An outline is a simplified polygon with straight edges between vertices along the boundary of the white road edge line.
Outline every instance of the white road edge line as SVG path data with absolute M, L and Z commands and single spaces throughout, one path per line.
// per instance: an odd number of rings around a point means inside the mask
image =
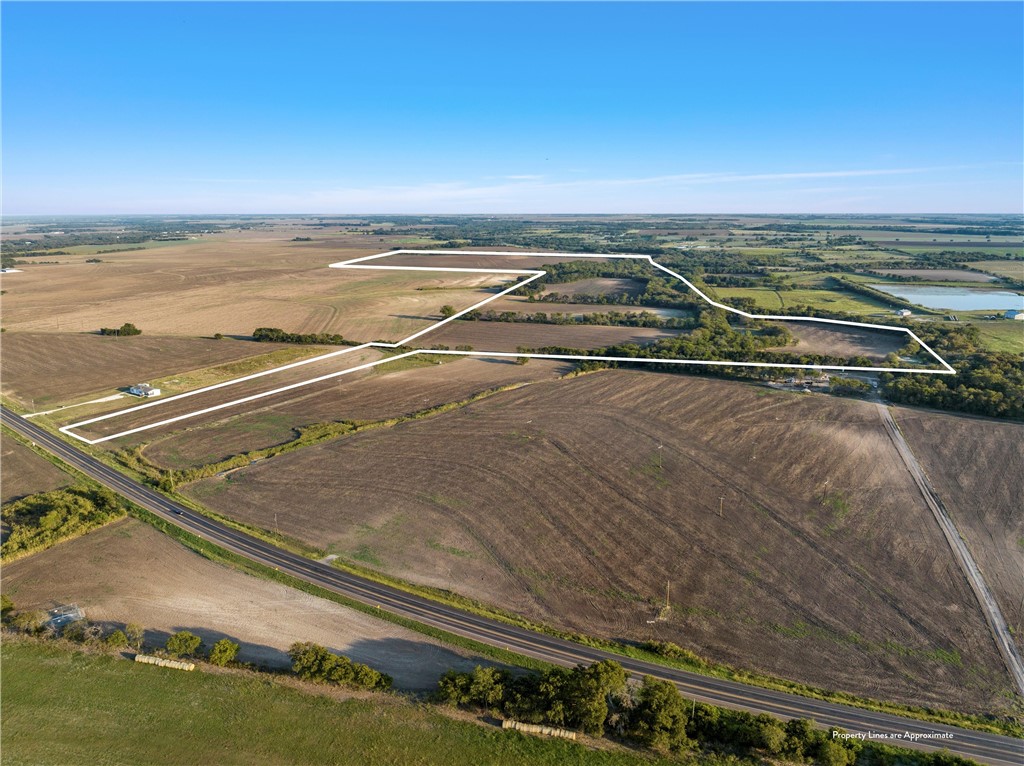
M 406 271 L 502 274 L 529 277 L 487 298 L 397 342 L 371 342 L 313 357 L 78 422 L 59 428 L 60 432 L 87 444 L 93 445 L 326 380 L 417 354 L 455 355 L 477 357 L 554 359 L 560 360 L 604 361 L 656 364 L 678 364 L 867 372 L 896 372 L 918 374 L 957 374 L 954 369 L 909 328 L 824 318 L 753 314 L 715 301 L 680 274 L 655 262 L 651 256 L 638 254 L 553 253 L 501 251 L 429 250 L 400 249 L 329 264 L 329 268 Z M 367 348 L 398 348 L 545 275 L 543 270 L 453 267 L 397 266 L 367 263 L 396 255 L 422 255 L 624 259 L 641 260 L 679 280 L 710 305 L 749 319 L 816 322 L 906 333 L 942 365 L 943 369 L 926 369 L 797 364 L 719 360 L 665 359 L 557 354 L 417 349 L 363 365 L 277 388 L 92 440 L 71 432 L 77 428 L 145 409 Z

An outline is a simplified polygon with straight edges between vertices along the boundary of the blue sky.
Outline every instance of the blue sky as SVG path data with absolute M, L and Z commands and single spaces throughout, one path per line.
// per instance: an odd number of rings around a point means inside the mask
M 2 3 L 3 211 L 6 215 L 81 213 L 342 213 L 743 212 L 1021 212 L 1024 207 L 1024 6 L 1019 3 L 793 3 L 514 4 Z

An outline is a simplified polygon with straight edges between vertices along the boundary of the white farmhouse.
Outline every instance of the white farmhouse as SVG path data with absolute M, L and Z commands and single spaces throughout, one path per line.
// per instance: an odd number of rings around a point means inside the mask
M 129 389 L 129 393 L 137 396 L 146 398 L 159 396 L 161 394 L 161 390 L 145 383 L 132 385 Z

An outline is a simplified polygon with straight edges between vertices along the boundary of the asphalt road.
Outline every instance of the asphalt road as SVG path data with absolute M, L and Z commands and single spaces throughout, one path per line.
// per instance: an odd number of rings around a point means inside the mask
M 612 658 L 634 675 L 650 675 L 673 682 L 686 696 L 707 703 L 788 718 L 800 717 L 812 719 L 821 726 L 837 727 L 898 746 L 930 750 L 941 749 L 994 766 L 1021 766 L 1024 762 L 1024 740 L 863 710 L 657 665 L 595 649 L 485 618 L 380 584 L 338 570 L 284 550 L 201 516 L 132 480 L 8 410 L 0 409 L 3 423 L 97 481 L 167 521 L 239 555 L 360 602 L 470 639 L 565 667 Z

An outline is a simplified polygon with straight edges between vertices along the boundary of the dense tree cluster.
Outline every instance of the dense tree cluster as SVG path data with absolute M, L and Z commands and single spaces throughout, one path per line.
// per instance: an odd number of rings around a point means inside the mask
M 346 340 L 341 334 L 317 333 L 304 334 L 294 333 L 288 333 L 279 328 L 260 327 L 253 331 L 253 339 L 258 342 L 273 342 L 312 345 L 357 345 L 357 343 Z
M 609 311 L 581 314 L 535 312 L 531 313 L 510 311 L 499 312 L 491 310 L 474 310 L 460 318 L 470 321 L 552 324 L 556 325 L 591 325 L 681 329 L 690 329 L 696 325 L 697 320 L 683 317 L 663 317 L 650 311 L 632 312 Z
M 951 326 L 934 323 L 915 327 L 915 331 L 925 343 L 946 359 L 957 371 L 957 375 L 907 375 L 883 373 L 880 379 L 881 391 L 889 401 L 994 417 L 1024 420 L 1024 354 L 1002 353 L 983 351 L 978 348 L 979 332 L 973 325 Z
M 4 506 L 0 514 L 6 529 L 0 552 L 6 558 L 46 548 L 63 539 L 73 537 L 125 514 L 125 509 L 114 493 L 104 488 L 74 487 L 35 494 Z
M 618 663 L 608 660 L 567 670 L 559 668 L 516 676 L 502 669 L 478 667 L 472 672 L 447 671 L 439 682 L 437 696 L 443 702 L 477 710 L 489 710 L 515 720 L 581 731 L 594 736 L 613 736 L 662 752 L 678 752 L 697 747 L 746 756 L 752 755 L 799 763 L 812 762 L 825 766 L 966 766 L 969 762 L 946 753 L 912 752 L 840 736 L 841 730 L 817 730 L 809 720 L 796 719 L 784 723 L 773 716 L 720 708 L 684 699 L 673 684 L 647 676 L 640 685 L 628 685 L 626 673 Z
M 142 331 L 137 328 L 134 324 L 126 322 L 119 328 L 101 328 L 99 332 L 100 335 L 109 336 L 131 336 L 140 335 Z
M 292 661 L 292 669 L 301 679 L 315 682 L 374 690 L 384 690 L 390 688 L 392 683 L 391 677 L 365 665 L 354 662 L 347 657 L 331 653 L 324 647 L 310 642 L 297 642 L 290 647 L 288 654 Z

